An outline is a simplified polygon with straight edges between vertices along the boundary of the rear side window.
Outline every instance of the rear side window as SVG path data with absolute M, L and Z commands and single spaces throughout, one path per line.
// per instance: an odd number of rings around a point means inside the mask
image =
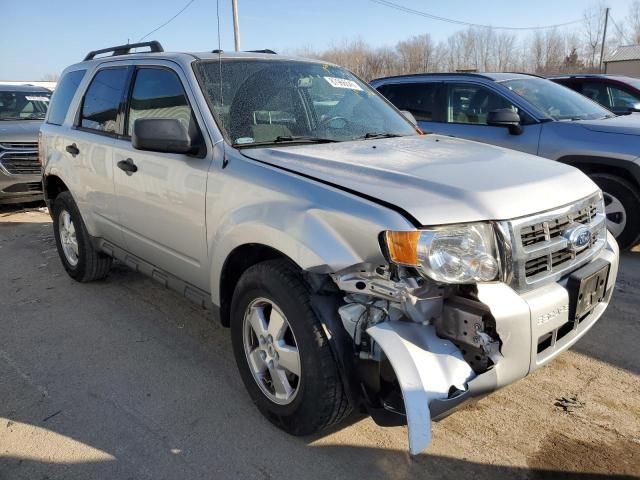
M 412 113 L 416 120 L 421 121 L 433 121 L 436 107 L 436 98 L 438 87 L 437 83 L 416 83 L 412 84 L 390 84 L 379 88 L 380 92 L 400 110 L 406 110 Z
M 137 73 L 131 98 L 128 119 L 128 136 L 133 132 L 134 122 L 138 119 L 148 118 L 163 119 L 178 119 L 188 131 L 193 131 L 195 124 L 191 109 L 180 80 L 175 73 L 169 70 L 156 68 L 140 68 Z
M 109 68 L 100 71 L 95 75 L 84 97 L 80 119 L 80 127 L 97 131 L 114 134 L 118 133 L 118 113 L 123 99 L 123 95 L 128 76 L 128 72 L 127 68 Z
M 53 95 L 49 109 L 47 119 L 47 123 L 58 125 L 62 125 L 72 100 L 87 70 L 78 70 L 66 73 L 58 83 Z

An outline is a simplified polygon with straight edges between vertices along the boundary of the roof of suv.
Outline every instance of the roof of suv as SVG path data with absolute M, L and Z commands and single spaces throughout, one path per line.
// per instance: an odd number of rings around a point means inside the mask
M 443 72 L 441 73 L 422 73 L 382 77 L 374 80 L 377 81 L 381 81 L 408 78 L 425 78 L 440 77 L 445 78 L 458 77 L 463 78 L 465 77 L 478 78 L 498 82 L 515 79 L 534 78 L 543 78 L 537 75 L 513 72 L 463 72 Z
M 0 83 L 0 91 L 7 92 L 18 92 L 47 93 L 51 93 L 51 90 L 43 87 L 26 84 L 21 84 L 17 85 L 13 84 L 4 84 Z
M 597 79 L 606 79 L 623 82 L 627 82 L 632 81 L 637 82 L 638 79 L 632 77 L 620 75 L 606 74 L 596 74 L 592 73 L 590 74 L 587 73 L 583 74 L 572 74 L 556 75 L 547 77 L 552 80 L 557 79 L 590 79 L 588 78 Z

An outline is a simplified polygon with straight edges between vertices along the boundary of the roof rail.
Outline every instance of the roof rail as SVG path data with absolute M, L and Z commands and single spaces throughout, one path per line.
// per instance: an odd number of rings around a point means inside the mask
M 270 49 L 261 49 L 257 50 L 249 50 L 245 52 L 250 53 L 255 53 L 272 54 L 277 55 L 277 52 L 274 51 Z
M 93 60 L 97 55 L 105 53 L 113 52 L 112 56 L 126 55 L 131 53 L 131 50 L 135 48 L 148 47 L 150 48 L 150 52 L 164 52 L 162 45 L 157 41 L 148 41 L 150 42 L 145 42 L 122 45 L 107 48 L 93 51 L 89 52 L 85 57 L 83 61 Z

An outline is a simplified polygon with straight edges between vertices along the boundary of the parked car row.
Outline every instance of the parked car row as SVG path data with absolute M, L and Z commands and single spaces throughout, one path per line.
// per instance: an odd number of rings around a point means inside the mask
M 633 162 L 620 137 L 610 142 L 603 128 L 623 128 L 613 114 L 562 86 L 525 76 L 424 76 L 382 80 L 374 84 L 401 108 L 409 108 L 425 130 L 442 130 L 447 135 L 425 134 L 370 86 L 337 65 L 258 52 L 166 53 L 157 41 L 96 50 L 63 72 L 39 135 L 44 194 L 52 216 L 54 234 L 62 265 L 71 277 L 83 283 L 106 277 L 115 258 L 208 308 L 230 329 L 236 363 L 249 396 L 268 420 L 293 435 L 309 435 L 339 422 L 355 410 L 370 414 L 380 425 L 408 424 L 410 452 L 418 453 L 431 442 L 431 421 L 531 373 L 576 343 L 601 318 L 613 294 L 619 259 L 618 245 L 606 228 L 605 200 L 599 187 L 575 167 L 588 151 L 616 152 L 620 169 Z M 558 162 L 488 143 L 514 147 L 532 153 L 558 152 L 575 160 Z M 619 233 L 630 236 L 629 203 Z M 604 182 L 612 173 L 593 170 L 594 180 Z M 608 191 L 608 197 L 626 201 L 622 190 Z M 487 143 L 470 142 L 450 135 L 479 137 Z M 131 52 L 146 47 L 150 53 Z
M 604 192 L 608 227 L 623 248 L 634 246 L 640 233 L 640 115 L 616 115 L 595 102 L 550 80 L 532 75 L 505 73 L 482 74 L 432 74 L 399 76 L 374 80 L 370 83 L 397 107 L 410 112 L 424 131 L 484 142 L 529 153 L 575 166 L 587 174 Z M 595 83 L 595 77 L 590 77 L 590 83 L 583 85 L 583 93 Z

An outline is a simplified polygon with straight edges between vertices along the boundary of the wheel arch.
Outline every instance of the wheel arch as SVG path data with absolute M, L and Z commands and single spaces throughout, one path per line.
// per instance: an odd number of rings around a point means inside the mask
M 243 273 L 252 266 L 264 261 L 276 259 L 282 259 L 286 260 L 300 270 L 300 266 L 284 253 L 268 245 L 257 243 L 247 243 L 234 248 L 226 258 L 222 266 L 217 286 L 219 290 L 219 296 L 220 318 L 222 325 L 228 327 L 230 324 L 230 309 L 232 297 L 238 282 Z
M 588 175 L 594 173 L 605 173 L 617 176 L 627 181 L 640 190 L 640 165 L 632 161 L 600 156 L 578 155 L 568 155 L 557 159 L 557 161 L 576 167 Z

